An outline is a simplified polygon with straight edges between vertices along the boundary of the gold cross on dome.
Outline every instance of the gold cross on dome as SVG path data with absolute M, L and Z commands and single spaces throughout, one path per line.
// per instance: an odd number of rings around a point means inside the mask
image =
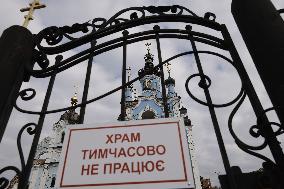
M 33 20 L 33 16 L 34 10 L 44 8 L 47 6 L 43 4 L 40 4 L 39 0 L 34 0 L 33 2 L 29 4 L 29 7 L 24 8 L 20 9 L 21 12 L 25 12 L 28 11 L 28 14 L 24 16 L 25 19 L 23 24 L 22 26 L 26 28 L 27 28 L 28 24 L 29 24 L 30 20 Z
M 167 69 L 167 71 L 169 75 L 170 76 L 171 67 L 170 69 L 171 63 L 167 62 L 166 64 L 165 62 L 165 65 Z
M 125 70 L 127 70 L 127 74 L 128 80 L 127 82 L 129 82 L 131 74 L 131 67 L 130 66 Z
M 73 106 L 77 105 L 78 100 L 77 95 L 78 89 L 78 85 L 74 85 L 75 91 L 74 95 L 71 99 L 71 106 Z
M 146 43 L 145 45 L 147 48 L 148 54 L 150 54 L 150 49 L 151 43 Z

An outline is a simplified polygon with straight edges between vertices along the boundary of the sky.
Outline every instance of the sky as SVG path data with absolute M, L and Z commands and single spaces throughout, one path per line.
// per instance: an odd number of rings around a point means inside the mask
M 157 6 L 178 4 L 188 8 L 199 16 L 203 16 L 207 12 L 211 12 L 217 15 L 216 21 L 227 26 L 241 58 L 254 85 L 256 91 L 264 107 L 268 108 L 272 106 L 255 68 L 230 11 L 231 1 L 225 0 L 179 0 L 175 1 L 169 0 L 106 0 L 102 1 L 86 0 L 82 1 L 70 0 L 53 1 L 43 0 L 41 2 L 47 5 L 46 9 L 37 10 L 34 15 L 34 19 L 28 27 L 31 32 L 36 34 L 46 27 L 71 25 L 75 23 L 82 23 L 97 17 L 109 18 L 120 10 L 130 7 L 155 5 Z M 192 56 L 186 56 L 172 62 L 171 75 L 176 81 L 176 91 L 182 98 L 183 105 L 188 109 L 188 113 L 193 125 L 193 134 L 198 162 L 201 176 L 212 178 L 213 184 L 218 185 L 217 174 L 224 174 L 224 169 L 208 109 L 192 100 L 186 92 L 184 85 L 188 76 L 198 72 Z M 94 57 L 88 100 L 91 99 L 121 85 L 122 48 Z M 213 79 L 210 90 L 214 102 L 221 103 L 230 101 L 237 95 L 240 88 L 240 80 L 234 69 L 224 61 L 212 56 L 201 55 L 205 73 Z M 79 101 L 82 97 L 83 85 L 87 65 L 85 61 L 57 75 L 49 106 L 50 109 L 62 108 L 70 105 L 70 99 L 77 89 Z M 228 117 L 233 107 L 230 107 L 216 110 L 221 130 L 231 165 L 239 165 L 243 172 L 255 171 L 261 167 L 262 161 L 240 150 L 234 142 L 227 125 Z M 21 165 L 16 148 L 16 139 L 19 129 L 28 122 L 36 122 L 38 117 L 22 114 L 15 110 L 12 114 L 3 140 L 0 146 L 0 168 L 9 165 Z M 85 123 L 116 121 L 120 110 L 120 91 L 87 106 Z M 247 143 L 253 145 L 261 144 L 262 139 L 256 139 L 249 135 L 249 127 L 254 125 L 256 119 L 247 98 L 233 121 L 235 131 L 239 137 Z M 21 25 L 25 14 L 20 12 L 19 9 L 27 6 L 30 1 L 22 0 L 1 0 L 0 17 L 0 35 L 7 28 L 13 25 Z M 154 61 L 157 65 L 157 56 L 155 42 L 150 40 L 128 46 L 127 62 L 132 69 L 132 78 L 136 77 L 138 70 L 142 68 L 146 51 L 145 42 L 152 42 L 151 50 L 155 57 Z M 48 79 L 39 79 L 31 78 L 30 82 L 22 84 L 22 89 L 30 87 L 36 89 L 37 93 L 35 98 L 27 102 L 18 102 L 22 108 L 33 110 L 40 110 L 48 83 Z M 192 49 L 186 40 L 161 40 L 162 56 L 164 60 L 174 55 Z M 59 120 L 61 113 L 51 114 L 46 117 L 41 138 L 48 136 L 52 130 L 52 125 Z M 204 96 L 197 84 L 198 80 L 194 80 L 190 85 L 191 92 L 203 100 Z M 33 137 L 24 133 L 22 143 L 26 157 Z M 64 59 L 89 47 L 86 45 L 63 54 Z M 186 24 L 160 24 L 161 28 L 170 28 L 177 27 L 183 29 Z M 194 26 L 197 30 L 221 37 L 219 34 L 202 27 Z M 128 31 L 132 33 L 147 29 L 151 29 L 154 25 L 146 25 Z M 277 9 L 284 8 L 284 2 L 280 0 L 272 0 Z M 197 43 L 199 49 L 208 50 L 219 50 Z M 268 149 L 260 152 L 268 157 L 272 157 Z M 267 115 L 273 120 L 278 120 L 274 113 Z M 137 81 L 134 86 L 140 92 L 140 85 Z M 54 56 L 50 56 L 51 64 L 54 64 Z M 121 36 L 120 32 L 111 37 Z M 229 53 L 221 52 L 225 55 L 229 57 Z M 278 140 L 284 142 L 283 137 Z

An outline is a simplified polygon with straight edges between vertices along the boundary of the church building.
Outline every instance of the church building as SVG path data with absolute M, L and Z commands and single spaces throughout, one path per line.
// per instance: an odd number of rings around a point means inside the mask
M 136 91 L 133 87 L 133 85 L 127 86 L 125 90 L 125 121 L 134 120 L 148 119 L 165 118 L 165 114 L 161 89 L 161 73 L 159 69 L 154 67 L 154 57 L 150 52 L 149 47 L 145 56 L 145 63 L 144 68 L 140 69 L 138 73 L 139 76 L 143 76 L 140 80 L 142 93 L 137 97 Z M 60 118 L 58 122 L 53 125 L 52 135 L 45 138 L 39 143 L 33 165 L 32 171 L 30 176 L 29 189 L 50 189 L 55 188 L 56 175 L 65 134 L 66 127 L 71 124 L 79 124 L 79 115 L 74 108 L 65 112 Z M 188 139 L 189 149 L 190 151 L 196 189 L 201 189 L 198 169 L 194 152 L 194 145 L 192 137 L 192 126 L 187 114 L 187 109 L 181 106 L 181 97 L 175 92 L 175 79 L 170 76 L 170 64 L 167 64 L 168 77 L 165 81 L 165 85 L 167 92 L 167 102 L 169 117 L 183 117 L 185 123 Z M 17 188 L 17 177 L 15 177 L 9 188 Z M 77 104 L 77 97 L 75 93 L 75 96 L 71 98 L 71 105 L 73 106 Z M 130 76 L 130 69 L 128 69 L 128 81 Z M 119 116 L 118 120 L 121 120 L 121 116 Z

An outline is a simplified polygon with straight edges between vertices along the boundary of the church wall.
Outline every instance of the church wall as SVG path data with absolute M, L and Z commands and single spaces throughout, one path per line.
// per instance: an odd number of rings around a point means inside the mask
M 38 165 L 40 166 L 33 167 L 32 172 L 32 174 L 35 174 L 37 177 L 37 179 L 33 181 L 31 181 L 29 185 L 29 189 L 39 189 L 40 185 L 40 184 L 42 181 L 43 180 L 38 178 L 42 178 L 44 169 L 44 165 Z M 37 173 L 34 173 L 35 171 Z

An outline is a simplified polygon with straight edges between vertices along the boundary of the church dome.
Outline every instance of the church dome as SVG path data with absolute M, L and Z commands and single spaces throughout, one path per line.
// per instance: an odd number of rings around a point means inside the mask
M 182 114 L 186 114 L 187 113 L 187 109 L 186 108 L 182 106 L 183 107 L 179 109 L 180 113 Z
M 149 52 L 149 51 L 148 49 L 148 53 L 144 56 L 145 64 L 144 68 L 139 70 L 138 73 L 139 76 L 146 75 L 150 75 L 154 74 L 158 76 L 160 76 L 159 68 L 155 68 L 153 63 L 154 55 Z
M 170 85 L 171 84 L 175 85 L 175 80 L 173 78 L 169 77 L 167 77 L 169 78 L 165 80 L 165 85 Z
M 60 120 L 62 120 L 66 122 L 68 124 L 78 124 L 79 122 L 79 118 L 80 118 L 79 114 L 75 111 L 75 108 L 71 108 L 73 109 L 68 110 L 63 114 L 61 115 Z M 74 95 L 71 99 L 71 106 L 73 107 L 77 105 L 78 100 L 77 96 L 77 92 L 76 91 Z

